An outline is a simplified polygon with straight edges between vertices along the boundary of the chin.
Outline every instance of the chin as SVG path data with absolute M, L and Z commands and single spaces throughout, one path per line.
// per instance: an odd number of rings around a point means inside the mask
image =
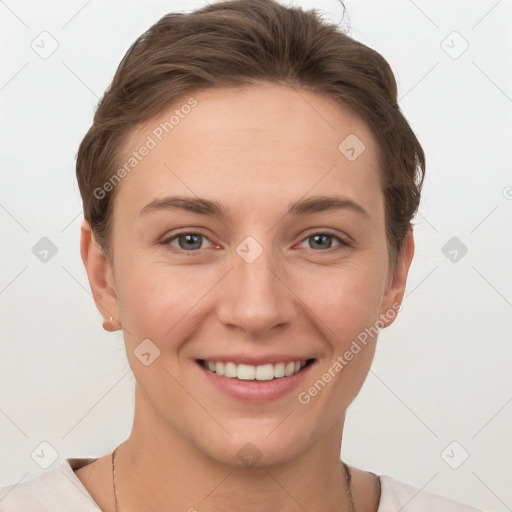
M 279 433 L 276 431 L 268 435 L 269 430 L 255 429 L 246 429 L 244 433 L 232 437 L 214 440 L 202 439 L 200 449 L 211 459 L 228 466 L 240 468 L 264 468 L 288 463 L 305 451 L 308 443 L 300 433 L 284 428 Z

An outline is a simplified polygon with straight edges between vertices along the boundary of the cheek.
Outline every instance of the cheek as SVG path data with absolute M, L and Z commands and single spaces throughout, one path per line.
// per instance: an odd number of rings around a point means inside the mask
M 308 281 L 302 284 L 300 296 L 306 305 L 322 320 L 329 338 L 342 344 L 350 337 L 356 336 L 362 329 L 375 322 L 379 314 L 382 299 L 383 285 L 382 270 L 379 265 L 360 262 L 337 268 L 332 268 L 322 274 L 309 277 Z
M 297 401 L 311 417 L 321 418 L 320 422 L 326 430 L 353 401 L 359 392 L 366 378 L 374 356 L 378 331 L 375 325 L 379 315 L 381 285 L 382 281 L 377 267 L 365 266 L 340 269 L 324 283 L 329 287 L 322 290 L 311 287 L 305 300 L 311 307 L 317 328 L 322 330 L 320 335 L 326 342 L 327 351 L 317 370 L 298 392 Z
M 173 268 L 168 265 L 152 262 L 134 261 L 124 266 L 125 271 L 119 274 L 120 287 L 118 297 L 124 325 L 132 344 L 145 338 L 153 339 L 160 347 L 171 345 L 173 339 L 179 340 L 185 338 L 194 325 L 198 325 L 193 320 L 195 315 L 202 310 L 201 300 L 216 281 L 212 270 L 202 271 L 193 266 L 178 266 Z

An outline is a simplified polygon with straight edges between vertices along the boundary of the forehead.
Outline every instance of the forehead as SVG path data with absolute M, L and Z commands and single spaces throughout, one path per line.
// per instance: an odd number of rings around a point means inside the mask
M 118 194 L 130 198 L 131 205 L 140 210 L 149 201 L 168 193 L 194 195 L 240 205 L 282 198 L 287 204 L 304 195 L 334 192 L 355 196 L 363 203 L 379 202 L 380 185 L 376 141 L 363 120 L 349 108 L 342 107 L 326 96 L 286 85 L 262 83 L 256 86 L 207 89 L 183 98 L 132 132 L 126 152 L 126 157 L 146 146 L 150 147 L 131 169 Z
M 242 159 L 260 155 L 264 158 L 260 145 L 265 143 L 267 152 L 272 150 L 274 156 L 283 156 L 288 159 L 295 155 L 303 155 L 317 158 L 320 152 L 328 151 L 326 157 L 339 157 L 339 144 L 349 135 L 356 135 L 367 147 L 375 144 L 373 135 L 359 115 L 350 106 L 342 106 L 331 98 L 321 94 L 287 85 L 262 82 L 257 85 L 232 88 L 211 88 L 181 99 L 170 108 L 141 127 L 142 136 L 151 132 L 158 138 L 170 139 L 173 134 L 177 143 L 174 150 L 180 152 L 183 143 L 207 149 L 212 142 L 221 150 L 239 149 L 242 143 L 245 154 L 238 154 Z M 192 97 L 196 105 L 192 108 L 188 107 Z M 371 154 L 374 148 L 368 147 Z

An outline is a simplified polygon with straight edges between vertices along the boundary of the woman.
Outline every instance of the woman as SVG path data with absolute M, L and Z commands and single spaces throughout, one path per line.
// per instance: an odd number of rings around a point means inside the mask
M 361 388 L 372 363 L 378 331 L 393 323 L 401 304 L 414 249 L 411 221 L 418 207 L 426 162 L 422 148 L 397 105 L 396 83 L 389 65 L 379 54 L 321 21 L 315 13 L 285 7 L 270 0 L 216 3 L 189 14 L 168 14 L 130 47 L 96 112 L 94 122 L 80 146 L 77 161 L 77 176 L 84 207 L 80 250 L 95 301 L 108 331 L 123 330 L 128 359 L 136 380 L 134 424 L 130 436 L 112 452 L 96 459 L 66 459 L 59 467 L 31 481 L 1 489 L 0 511 L 55 510 L 122 512 L 243 510 L 248 511 L 471 511 L 475 508 L 424 492 L 391 478 L 349 466 L 339 459 L 346 410 Z

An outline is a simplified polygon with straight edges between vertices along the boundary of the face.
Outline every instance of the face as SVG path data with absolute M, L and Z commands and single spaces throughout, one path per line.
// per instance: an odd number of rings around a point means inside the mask
M 145 145 L 152 146 L 117 186 L 113 217 L 113 264 L 112 268 L 93 246 L 86 263 L 95 298 L 122 324 L 128 358 L 139 388 L 135 416 L 149 410 L 160 426 L 215 460 L 240 465 L 245 452 L 268 465 L 286 461 L 306 452 L 343 421 L 344 412 L 362 387 L 374 354 L 377 328 L 392 323 L 402 297 L 412 253 L 412 236 L 395 272 L 389 268 L 385 234 L 384 197 L 380 187 L 376 140 L 363 121 L 355 114 L 320 95 L 282 85 L 264 84 L 240 89 L 211 89 L 194 95 L 195 107 L 179 109 L 189 99 L 156 117 L 133 133 L 125 160 Z M 176 108 L 181 112 L 172 129 L 161 130 Z M 95 269 L 106 269 L 106 281 L 95 279 Z

